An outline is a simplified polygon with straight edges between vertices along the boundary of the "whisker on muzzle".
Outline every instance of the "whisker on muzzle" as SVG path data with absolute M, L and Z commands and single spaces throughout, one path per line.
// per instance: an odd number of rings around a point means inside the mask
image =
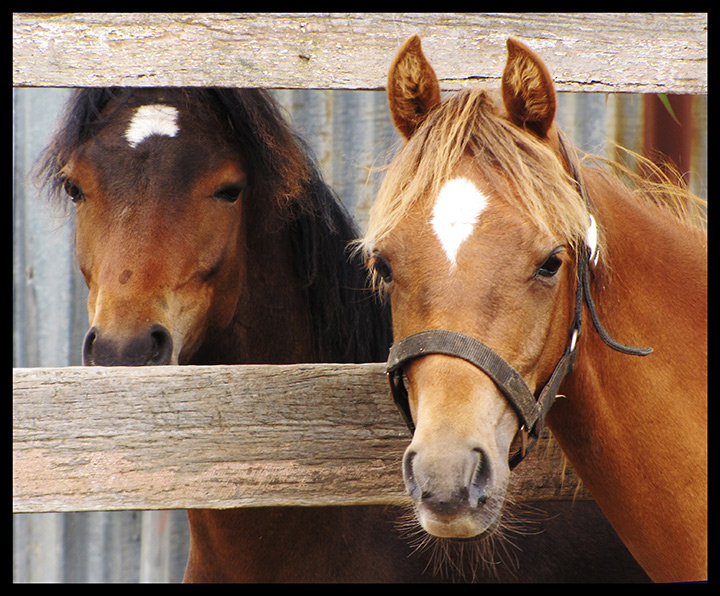
M 519 569 L 519 548 L 514 541 L 517 537 L 542 533 L 544 523 L 548 521 L 548 514 L 526 503 L 516 503 L 509 494 L 499 524 L 491 531 L 471 540 L 455 540 L 435 537 L 429 534 L 420 526 L 412 505 L 407 506 L 397 523 L 397 529 L 413 550 L 412 556 L 425 557 L 427 561 L 424 572 L 451 582 L 496 582 L 502 577 L 515 577 Z

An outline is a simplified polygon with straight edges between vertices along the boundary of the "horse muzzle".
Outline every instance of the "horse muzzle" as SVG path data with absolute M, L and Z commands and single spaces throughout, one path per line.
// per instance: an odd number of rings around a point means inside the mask
M 91 327 L 84 338 L 82 357 L 84 366 L 142 366 L 171 364 L 173 349 L 173 342 L 171 334 L 164 326 L 156 324 L 133 334 L 122 336 L 103 332 L 96 326 Z
M 497 476 L 503 476 L 502 471 L 498 474 L 498 463 L 481 447 L 472 448 L 460 443 L 456 445 L 418 445 L 413 442 L 408 448 L 403 459 L 403 474 L 407 490 L 412 499 L 419 522 L 428 533 L 441 538 L 470 539 L 492 532 L 498 525 L 505 495 L 502 480 Z M 505 464 L 506 477 L 509 471 L 505 462 L 500 462 L 500 467 Z

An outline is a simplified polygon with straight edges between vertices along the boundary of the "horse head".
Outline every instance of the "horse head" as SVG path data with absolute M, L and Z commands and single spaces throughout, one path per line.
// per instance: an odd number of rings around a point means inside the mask
M 89 288 L 88 306 L 90 325 L 83 347 L 83 363 L 101 365 L 139 365 L 187 362 L 202 342 L 209 324 L 221 329 L 228 324 L 235 310 L 243 269 L 238 265 L 242 242 L 242 198 L 248 184 L 243 157 L 206 121 L 199 119 L 185 107 L 181 94 L 157 89 L 136 92 L 124 101 L 114 97 L 103 106 L 86 138 L 74 150 L 58 175 L 76 210 L 76 244 L 78 261 Z
M 535 54 L 516 40 L 508 41 L 508 61 L 501 81 L 504 109 L 496 107 L 485 92 L 462 92 L 443 102 L 435 73 L 422 52 L 418 37 L 407 40 L 392 64 L 388 79 L 388 97 L 394 122 L 408 142 L 391 163 L 373 210 L 364 244 L 371 269 L 390 297 L 396 346 L 427 331 L 463 336 L 500 362 L 532 397 L 545 386 L 567 348 L 575 304 L 576 256 L 592 220 L 568 173 L 554 121 L 555 95 L 548 71 Z M 439 537 L 470 539 L 497 529 L 506 498 L 511 461 L 527 424 L 502 382 L 454 350 L 420 347 L 402 362 L 400 382 L 407 388 L 407 416 L 415 434 L 403 458 L 403 476 L 421 525 L 429 533 Z

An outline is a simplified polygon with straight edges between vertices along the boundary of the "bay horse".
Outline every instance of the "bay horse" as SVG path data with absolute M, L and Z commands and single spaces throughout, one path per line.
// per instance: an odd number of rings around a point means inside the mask
M 545 420 L 563 451 L 627 547 L 654 582 L 707 580 L 707 239 L 700 200 L 660 182 L 624 181 L 608 169 L 580 165 L 576 152 L 554 122 L 556 99 L 553 82 L 543 60 L 521 42 L 510 37 L 499 102 L 483 89 L 464 90 L 442 100 L 438 80 L 415 35 L 399 49 L 388 74 L 388 98 L 393 121 L 407 141 L 388 167 L 360 246 L 377 285 L 390 299 L 395 340 L 387 364 L 393 394 L 414 435 L 402 461 L 405 484 L 422 529 L 437 537 L 467 540 L 492 535 L 501 523 L 511 469 L 521 461 Z
M 308 148 L 291 129 L 268 93 L 251 89 L 81 89 L 72 97 L 63 123 L 44 156 L 41 170 L 59 200 L 75 205 L 77 259 L 89 288 L 88 309 L 90 327 L 82 346 L 85 365 L 221 364 L 384 361 L 391 342 L 389 309 L 371 296 L 361 256 L 347 250 L 347 245 L 359 235 L 351 219 L 320 175 Z M 427 571 L 427 555 L 416 555 L 396 528 L 403 508 L 371 507 L 278 507 L 188 511 L 191 539 L 185 582 L 294 581 L 442 581 Z M 628 558 L 600 522 L 588 536 L 584 520 L 567 516 L 548 520 L 549 532 L 517 538 L 523 548 L 521 571 L 538 581 L 601 580 L 608 577 L 595 571 L 596 556 L 625 565 Z M 637 569 L 623 566 L 620 578 L 637 577 Z M 497 575 L 509 581 L 522 580 L 503 568 Z M 556 513 L 550 505 L 543 510 L 552 518 Z M 553 555 L 564 547 L 562 560 Z M 478 574 L 478 581 L 495 580 Z

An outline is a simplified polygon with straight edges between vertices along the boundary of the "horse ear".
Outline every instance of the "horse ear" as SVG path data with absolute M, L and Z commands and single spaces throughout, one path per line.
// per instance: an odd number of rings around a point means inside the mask
M 430 110 L 441 101 L 439 84 L 435 73 L 422 52 L 420 39 L 417 35 L 413 35 L 402 45 L 389 70 L 387 90 L 389 106 L 395 125 L 405 138 L 409 139 L 425 118 Z
M 514 38 L 507 38 L 508 59 L 502 77 L 502 95 L 505 106 L 511 121 L 521 127 L 529 130 L 540 138 L 545 138 L 553 122 L 556 110 L 556 97 L 552 79 L 544 63 L 532 50 Z

